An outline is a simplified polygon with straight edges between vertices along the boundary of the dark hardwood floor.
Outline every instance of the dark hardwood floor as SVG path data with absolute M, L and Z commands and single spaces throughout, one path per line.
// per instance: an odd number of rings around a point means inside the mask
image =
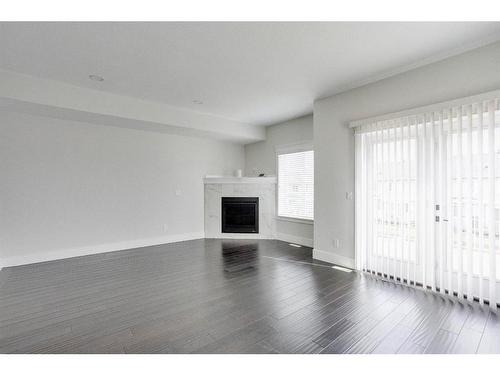
M 500 353 L 500 318 L 486 307 L 383 281 L 359 272 L 347 273 L 332 269 L 328 264 L 312 260 L 311 249 L 293 247 L 284 242 L 271 240 L 248 241 L 197 240 L 3 269 L 0 274 L 0 352 L 5 353 L 477 353 Z

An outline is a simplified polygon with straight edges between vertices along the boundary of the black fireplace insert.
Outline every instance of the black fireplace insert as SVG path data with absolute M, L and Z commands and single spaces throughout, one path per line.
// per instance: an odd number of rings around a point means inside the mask
M 259 197 L 222 197 L 222 233 L 259 233 Z

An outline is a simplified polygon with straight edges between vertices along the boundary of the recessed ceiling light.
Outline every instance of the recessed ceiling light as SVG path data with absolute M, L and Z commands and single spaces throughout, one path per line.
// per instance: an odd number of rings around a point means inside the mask
M 193 103 L 196 104 L 200 105 L 204 103 L 200 100 L 193 100 Z
M 89 75 L 89 79 L 95 81 L 100 82 L 104 81 L 104 78 L 98 75 Z

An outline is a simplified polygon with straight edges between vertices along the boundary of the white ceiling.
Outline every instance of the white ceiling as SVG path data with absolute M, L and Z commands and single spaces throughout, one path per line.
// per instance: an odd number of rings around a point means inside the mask
M 310 113 L 314 99 L 326 96 L 482 45 L 500 39 L 500 23 L 289 23 L 202 23 L 0 23 L 0 68 L 47 79 L 62 81 L 70 84 L 167 104 L 209 114 L 252 125 L 267 125 Z M 99 83 L 88 79 L 89 74 L 102 75 L 106 81 Z M 194 100 L 201 100 L 204 104 L 194 104 Z

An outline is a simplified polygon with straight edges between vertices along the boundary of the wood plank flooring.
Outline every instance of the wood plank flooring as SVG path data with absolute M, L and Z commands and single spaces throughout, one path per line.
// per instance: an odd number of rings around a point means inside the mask
M 206 239 L 108 253 L 3 269 L 0 273 L 0 353 L 500 353 L 500 317 L 485 307 L 388 282 L 357 272 L 347 273 L 333 269 L 329 264 L 313 260 L 310 247 L 295 248 L 284 242 L 272 240 L 244 241 Z

